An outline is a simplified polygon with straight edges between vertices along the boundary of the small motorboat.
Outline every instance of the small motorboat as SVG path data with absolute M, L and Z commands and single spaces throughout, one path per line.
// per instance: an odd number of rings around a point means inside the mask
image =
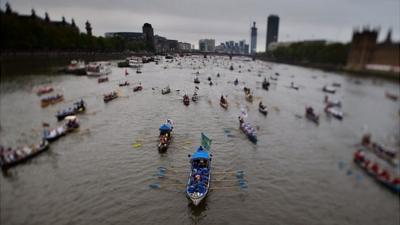
M 207 195 L 209 191 L 211 179 L 211 154 L 201 146 L 198 147 L 193 155 L 189 155 L 190 159 L 190 172 L 186 188 L 186 194 L 187 196 L 195 206 L 198 206 Z
M 270 76 L 270 79 L 276 81 L 279 79 L 276 77 Z
M 49 96 L 41 99 L 41 107 L 47 107 L 49 105 L 53 105 L 60 102 L 64 100 L 64 98 L 62 94 L 58 94 L 54 96 Z
M 0 165 L 3 170 L 5 170 L 16 165 L 20 163 L 22 163 L 35 156 L 36 156 L 45 151 L 49 148 L 49 142 L 45 140 L 44 140 L 39 144 L 38 144 L 30 146 L 25 146 L 21 148 L 15 149 L 8 148 L 8 149 L 4 148 L 0 145 Z
M 141 74 L 142 72 L 139 67 L 136 71 L 137 74 Z
M 108 94 L 105 94 L 103 98 L 104 102 L 107 103 L 110 101 L 112 101 L 114 99 L 118 98 L 118 96 L 117 92 L 114 91 Z
M 292 81 L 290 87 L 291 88 L 295 90 L 299 90 L 299 86 L 294 84 Z
M 166 123 L 162 124 L 159 129 L 160 133 L 159 136 L 159 140 L 158 149 L 160 153 L 166 152 L 171 142 L 172 138 L 173 124 L 171 120 L 169 118 Z
M 269 89 L 270 83 L 265 77 L 264 80 L 262 84 L 262 88 L 268 91 Z
M 68 108 L 69 109 L 65 109 L 62 111 L 58 111 L 56 115 L 58 121 L 60 121 L 64 119 L 65 117 L 78 114 L 84 112 L 86 109 L 85 102 L 82 100 L 75 102 L 72 107 Z
M 133 90 L 133 92 L 137 92 L 142 90 L 143 88 L 141 84 L 139 84 L 139 85 L 134 87 Z
M 394 100 L 392 101 L 397 101 L 398 100 L 398 96 L 389 92 L 388 93 L 386 90 L 385 95 L 388 99 Z
M 65 68 L 63 72 L 64 72 L 68 74 L 81 75 L 86 75 L 86 68 L 85 63 L 84 61 L 72 60 L 69 65 Z
M 275 72 L 275 75 L 277 76 L 281 75 L 277 72 Z
M 194 78 L 194 83 L 197 84 L 201 83 L 200 82 L 199 78 L 197 77 Z
M 333 82 L 332 85 L 334 87 L 341 87 L 341 83 L 335 82 Z
M 46 86 L 38 88 L 37 92 L 37 96 L 38 94 L 39 96 L 44 94 L 49 93 L 53 91 L 54 91 L 53 87 L 49 86 Z
M 249 124 L 251 123 L 246 122 L 245 123 L 243 119 L 240 115 L 239 117 L 240 129 L 241 129 L 252 143 L 256 144 L 257 142 L 256 130 Z
M 325 102 L 327 106 L 332 107 L 341 107 L 341 102 L 338 100 L 330 100 L 328 96 L 326 95 L 324 99 L 324 103 Z
M 163 95 L 167 94 L 171 92 L 171 90 L 169 86 L 168 84 L 168 86 L 162 89 L 161 92 Z
M 235 70 L 234 69 L 233 65 L 231 65 L 230 68 L 231 71 Z
M 333 94 L 337 91 L 336 90 L 335 88 L 331 86 L 325 86 L 327 85 L 323 86 L 322 91 L 328 93 Z
M 252 103 L 253 101 L 253 95 L 250 93 L 246 93 L 245 96 L 245 98 L 247 101 Z
M 237 77 L 234 82 L 234 85 L 237 86 L 239 82 L 238 81 Z
M 259 112 L 266 116 L 267 116 L 268 112 L 268 107 L 262 104 L 262 102 L 260 102 L 259 107 Z
M 109 81 L 108 77 L 99 77 L 98 79 L 98 83 L 101 83 Z
M 192 94 L 192 100 L 193 102 L 197 102 L 198 100 L 198 96 L 197 92 L 194 92 L 193 96 Z
M 119 83 L 120 88 L 121 87 L 124 86 L 128 86 L 131 84 L 127 81 L 123 82 L 125 83 Z
M 334 117 L 340 120 L 344 119 L 343 118 L 343 112 L 340 111 L 334 107 L 332 107 L 326 106 L 325 108 L 325 112 L 329 115 Z
M 220 105 L 222 108 L 227 109 L 228 107 L 228 103 L 226 99 L 227 98 L 225 98 L 221 95 L 220 101 Z
M 187 106 L 190 104 L 190 100 L 188 95 L 185 94 L 183 97 L 183 104 Z
M 319 115 L 315 114 L 314 109 L 311 107 L 306 107 L 305 113 L 305 117 L 313 122 L 318 125 L 319 123 Z
M 400 177 L 396 177 L 396 175 L 394 175 L 390 174 L 388 170 L 384 168 L 380 165 L 372 160 L 367 158 L 365 153 L 361 150 L 357 150 L 354 154 L 354 158 L 353 159 L 355 163 L 356 164 L 361 168 L 369 175 L 375 179 L 376 181 L 395 193 L 400 193 Z

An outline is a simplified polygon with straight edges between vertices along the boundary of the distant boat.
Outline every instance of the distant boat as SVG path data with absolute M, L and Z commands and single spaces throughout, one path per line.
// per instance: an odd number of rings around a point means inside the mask
M 106 65 L 103 63 L 90 63 L 86 68 L 86 70 L 87 76 L 91 77 L 95 77 L 104 76 L 112 73 L 111 68 Z
M 327 93 L 333 94 L 337 91 L 336 90 L 335 88 L 331 86 L 325 86 L 327 85 L 323 86 L 322 91 L 326 92 Z

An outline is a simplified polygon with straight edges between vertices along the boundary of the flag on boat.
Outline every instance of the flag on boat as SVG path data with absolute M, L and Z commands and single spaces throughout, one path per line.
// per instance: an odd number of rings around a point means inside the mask
M 209 151 L 210 149 L 210 145 L 211 147 L 212 140 L 209 138 L 203 133 L 201 133 L 201 146 L 205 149 Z

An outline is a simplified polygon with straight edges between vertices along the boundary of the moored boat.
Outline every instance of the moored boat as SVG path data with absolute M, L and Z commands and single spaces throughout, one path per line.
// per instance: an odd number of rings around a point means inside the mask
M 240 128 L 248 138 L 249 140 L 255 144 L 257 143 L 257 141 L 256 130 L 252 127 L 250 123 L 246 122 L 244 122 L 244 120 L 240 115 L 239 118 Z
M 201 83 L 200 82 L 199 78 L 197 77 L 194 78 L 194 83 L 197 84 Z
M 65 68 L 64 72 L 69 74 L 80 75 L 86 75 L 86 68 L 85 63 L 84 61 L 72 60 L 70 64 Z
M 86 68 L 86 70 L 87 76 L 91 77 L 95 77 L 104 76 L 109 74 L 112 72 L 110 67 L 109 67 L 103 63 L 90 63 Z
M 58 94 L 54 96 L 49 96 L 41 99 L 41 107 L 47 107 L 48 105 L 52 105 L 60 102 L 64 100 L 64 98 L 62 94 Z
M 8 148 L 8 149 L 4 148 L 0 145 L 0 165 L 3 170 L 5 170 L 16 165 L 20 163 L 22 163 L 33 157 L 38 155 L 48 149 L 49 145 L 48 141 L 44 140 L 39 144 L 38 144 L 30 146 L 25 146 L 21 148 L 15 149 Z
M 67 109 L 62 110 L 64 111 L 58 111 L 56 115 L 56 116 L 59 122 L 60 121 L 64 119 L 64 118 L 68 116 L 75 115 L 78 113 L 81 113 L 85 111 L 86 109 L 85 103 L 81 98 L 81 100 L 74 103 L 73 105 L 74 106 Z

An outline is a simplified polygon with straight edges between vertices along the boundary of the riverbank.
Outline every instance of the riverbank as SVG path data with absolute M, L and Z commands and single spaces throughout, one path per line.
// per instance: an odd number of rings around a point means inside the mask
M 280 60 L 276 60 L 268 58 L 262 57 L 256 57 L 256 59 L 268 62 L 272 62 L 291 65 L 300 66 L 310 68 L 318 69 L 326 71 L 335 72 L 356 76 L 362 76 L 377 77 L 386 79 L 394 81 L 400 81 L 400 73 L 382 71 L 370 70 L 352 70 L 345 67 L 341 65 L 325 64 L 314 63 L 308 62 L 293 62 Z
M 152 53 L 142 52 L 137 53 L 135 52 L 86 52 L 72 51 L 68 52 L 64 51 L 60 52 L 54 51 L 48 51 L 32 52 L 27 51 L 23 52 L 2 52 L 0 56 L 1 70 L 1 74 L 26 74 L 47 73 L 55 71 L 57 68 L 65 66 L 69 64 L 71 60 L 83 60 L 87 62 L 90 61 L 115 60 L 122 60 L 129 56 L 142 56 L 149 55 Z

